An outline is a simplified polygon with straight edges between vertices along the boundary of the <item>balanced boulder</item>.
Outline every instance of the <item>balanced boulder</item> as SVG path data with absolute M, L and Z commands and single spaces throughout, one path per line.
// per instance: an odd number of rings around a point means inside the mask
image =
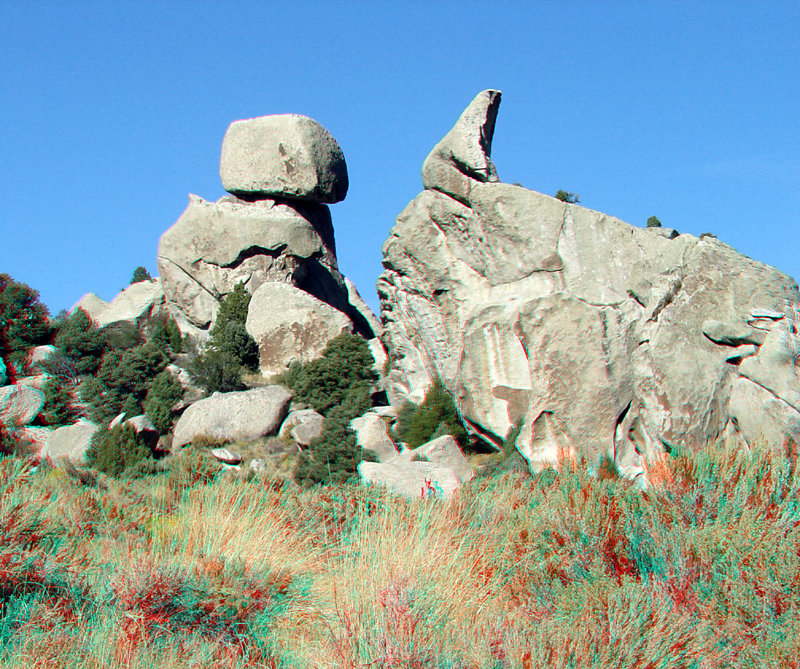
M 344 200 L 348 189 L 348 174 L 342 150 L 331 134 L 317 122 L 307 117 L 295 114 L 286 114 L 236 121 L 229 126 L 223 141 L 220 168 L 220 175 L 224 189 L 233 194 L 242 196 L 293 197 L 316 202 L 335 203 Z

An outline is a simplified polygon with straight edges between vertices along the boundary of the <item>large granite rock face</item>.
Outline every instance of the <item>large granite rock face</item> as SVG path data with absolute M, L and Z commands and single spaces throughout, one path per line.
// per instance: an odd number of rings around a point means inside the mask
M 333 136 L 321 125 L 308 117 L 294 114 L 286 114 L 236 121 L 229 126 L 223 141 L 220 168 L 220 175 L 224 189 L 235 195 L 278 196 L 297 198 L 316 202 L 335 203 L 344 200 L 348 189 L 348 174 L 343 152 Z
M 379 324 L 356 290 L 338 271 L 333 226 L 328 204 L 342 200 L 347 192 L 347 172 L 343 155 L 334 138 L 315 121 L 295 114 L 238 121 L 230 126 L 223 144 L 220 171 L 225 188 L 236 195 L 227 196 L 214 203 L 192 195 L 188 206 L 176 223 L 161 236 L 158 253 L 158 267 L 167 306 L 183 334 L 201 346 L 207 338 L 222 300 L 242 281 L 252 296 L 248 322 L 262 352 L 261 368 L 266 373 L 283 371 L 293 359 L 307 361 L 319 355 L 330 339 L 346 329 L 372 339 Z
M 788 434 L 800 437 L 800 379 L 796 369 L 800 349 L 797 283 L 779 271 L 745 257 L 719 240 L 634 227 L 616 218 L 516 186 L 499 183 L 489 157 L 499 94 L 482 92 L 426 161 L 422 176 L 426 189 L 401 213 L 383 249 L 385 270 L 378 282 L 384 328 L 383 340 L 392 362 L 386 389 L 393 404 L 420 400 L 436 375 L 453 394 L 473 432 L 498 445 L 516 421 L 525 420 L 517 445 L 534 470 L 556 463 L 560 457 L 581 452 L 593 463 L 603 454 L 611 455 L 626 474 L 634 478 L 646 470 L 646 461 L 677 445 L 694 449 L 724 436 L 740 444 L 782 440 Z
M 292 393 L 280 386 L 269 386 L 240 392 L 217 393 L 190 406 L 182 415 L 175 426 L 172 444 L 173 448 L 179 448 L 199 437 L 220 442 L 250 442 L 276 432 L 287 414 Z

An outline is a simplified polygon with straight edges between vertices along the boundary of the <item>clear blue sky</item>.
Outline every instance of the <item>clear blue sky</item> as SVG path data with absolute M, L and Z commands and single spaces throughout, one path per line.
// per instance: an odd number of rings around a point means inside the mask
M 421 189 L 420 168 L 425 157 L 479 90 L 495 87 L 503 92 L 492 154 L 501 179 L 552 195 L 559 188 L 580 193 L 582 204 L 643 227 L 650 214 L 685 233 L 711 232 L 745 254 L 800 278 L 800 2 L 466 2 L 46 2 L 0 0 L 0 270 L 38 289 L 53 314 L 91 291 L 110 301 L 140 264 L 155 275 L 158 238 L 183 212 L 190 192 L 214 201 L 224 194 L 218 174 L 221 140 L 233 120 L 280 113 L 303 113 L 322 123 L 342 145 L 351 177 L 346 201 L 332 206 L 340 266 L 377 310 L 374 284 L 381 270 L 381 248 L 397 215 Z

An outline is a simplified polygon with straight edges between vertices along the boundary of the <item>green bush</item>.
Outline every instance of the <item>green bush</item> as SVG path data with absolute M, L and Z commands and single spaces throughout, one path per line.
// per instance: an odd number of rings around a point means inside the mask
M 146 268 L 142 266 L 138 266 L 134 271 L 131 278 L 130 285 L 137 283 L 151 280 L 151 276 Z
M 112 350 L 106 353 L 96 377 L 90 378 L 84 382 L 81 392 L 82 397 L 89 406 L 89 417 L 99 424 L 107 423 L 124 410 L 129 416 L 142 414 L 142 403 L 146 396 L 152 381 L 167 365 L 168 359 L 155 343 L 149 342 L 123 352 Z
M 567 203 L 580 203 L 579 194 L 569 192 L 559 189 L 554 197 L 557 199 Z
M 437 379 L 429 389 L 422 403 L 418 407 L 412 403 L 406 403 L 399 412 L 395 432 L 397 440 L 407 443 L 411 449 L 416 448 L 431 440 L 435 435 L 450 434 L 457 440 L 462 449 L 467 447 L 469 441 L 467 433 L 459 416 L 457 408 L 452 396 Z M 443 424 L 447 428 L 446 432 L 439 427 Z
M 48 343 L 51 333 L 48 308 L 39 301 L 39 293 L 25 284 L 17 281 L 7 274 L 0 272 L 0 350 L 3 350 L 7 361 L 20 369 L 24 364 L 29 350 L 35 346 Z
M 144 405 L 145 413 L 161 435 L 166 434 L 171 430 L 173 417 L 172 408 L 182 397 L 182 387 L 169 371 L 165 370 L 158 374 L 150 385 Z
M 647 226 L 648 228 L 655 227 L 662 227 L 662 224 L 659 219 L 655 216 L 650 216 L 647 220 Z
M 149 339 L 159 347 L 166 355 L 171 356 L 179 354 L 182 350 L 183 345 L 182 336 L 177 324 L 172 317 L 168 317 L 164 320 L 156 323 L 150 335 Z
M 247 332 L 245 324 L 251 296 L 241 281 L 221 302 L 205 351 L 191 362 L 188 370 L 194 381 L 208 393 L 240 390 L 245 387 L 241 379 L 241 369 L 245 368 L 251 371 L 257 371 L 259 362 L 257 342 Z
M 328 410 L 343 403 L 352 395 L 368 394 L 378 377 L 373 369 L 374 359 L 365 340 L 361 336 L 343 333 L 330 341 L 323 353 L 322 357 L 303 366 L 294 363 L 284 377 L 284 383 L 293 391 L 295 400 L 309 404 L 317 411 L 325 415 Z
M 90 467 L 114 477 L 118 477 L 127 469 L 152 456 L 151 452 L 142 439 L 131 426 L 120 424 L 109 430 L 100 428 L 94 434 L 86 454 L 86 461 Z
M 55 339 L 55 344 L 64 357 L 71 361 L 77 374 L 81 376 L 93 374 L 99 369 L 102 357 L 107 347 L 106 340 L 87 313 L 79 307 L 67 318 L 62 321 Z M 54 367 L 62 365 L 64 361 L 58 360 L 58 365 L 54 364 Z
M 54 427 L 72 425 L 81 413 L 73 406 L 71 394 L 58 378 L 50 376 L 46 381 L 43 387 L 45 402 L 40 417 L 45 425 Z
M 330 409 L 326 415 L 322 433 L 311 444 L 308 450 L 303 452 L 298 461 L 294 476 L 297 482 L 304 485 L 344 483 L 357 477 L 357 468 L 361 461 L 376 462 L 376 456 L 372 451 L 364 450 L 357 445 L 355 433 L 349 428 L 352 419 L 364 414 L 370 407 L 369 394 L 361 390 L 355 389 L 343 404 Z

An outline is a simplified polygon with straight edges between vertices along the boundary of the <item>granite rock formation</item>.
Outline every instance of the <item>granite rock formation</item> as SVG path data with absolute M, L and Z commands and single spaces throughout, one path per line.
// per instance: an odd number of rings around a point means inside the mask
M 694 449 L 720 438 L 744 448 L 757 440 L 778 441 L 790 434 L 800 438 L 800 406 L 798 286 L 789 276 L 743 256 L 716 238 L 702 238 L 658 228 L 637 228 L 611 216 L 499 181 L 489 155 L 500 93 L 488 90 L 479 95 L 424 163 L 424 190 L 399 216 L 383 249 L 385 270 L 378 281 L 385 344 L 392 362 L 386 391 L 395 406 L 407 399 L 419 401 L 436 375 L 453 394 L 471 430 L 497 446 L 517 421 L 525 421 L 516 445 L 535 471 L 553 464 L 565 454 L 583 453 L 592 465 L 607 453 L 628 477 L 646 476 L 647 462 L 677 445 Z

